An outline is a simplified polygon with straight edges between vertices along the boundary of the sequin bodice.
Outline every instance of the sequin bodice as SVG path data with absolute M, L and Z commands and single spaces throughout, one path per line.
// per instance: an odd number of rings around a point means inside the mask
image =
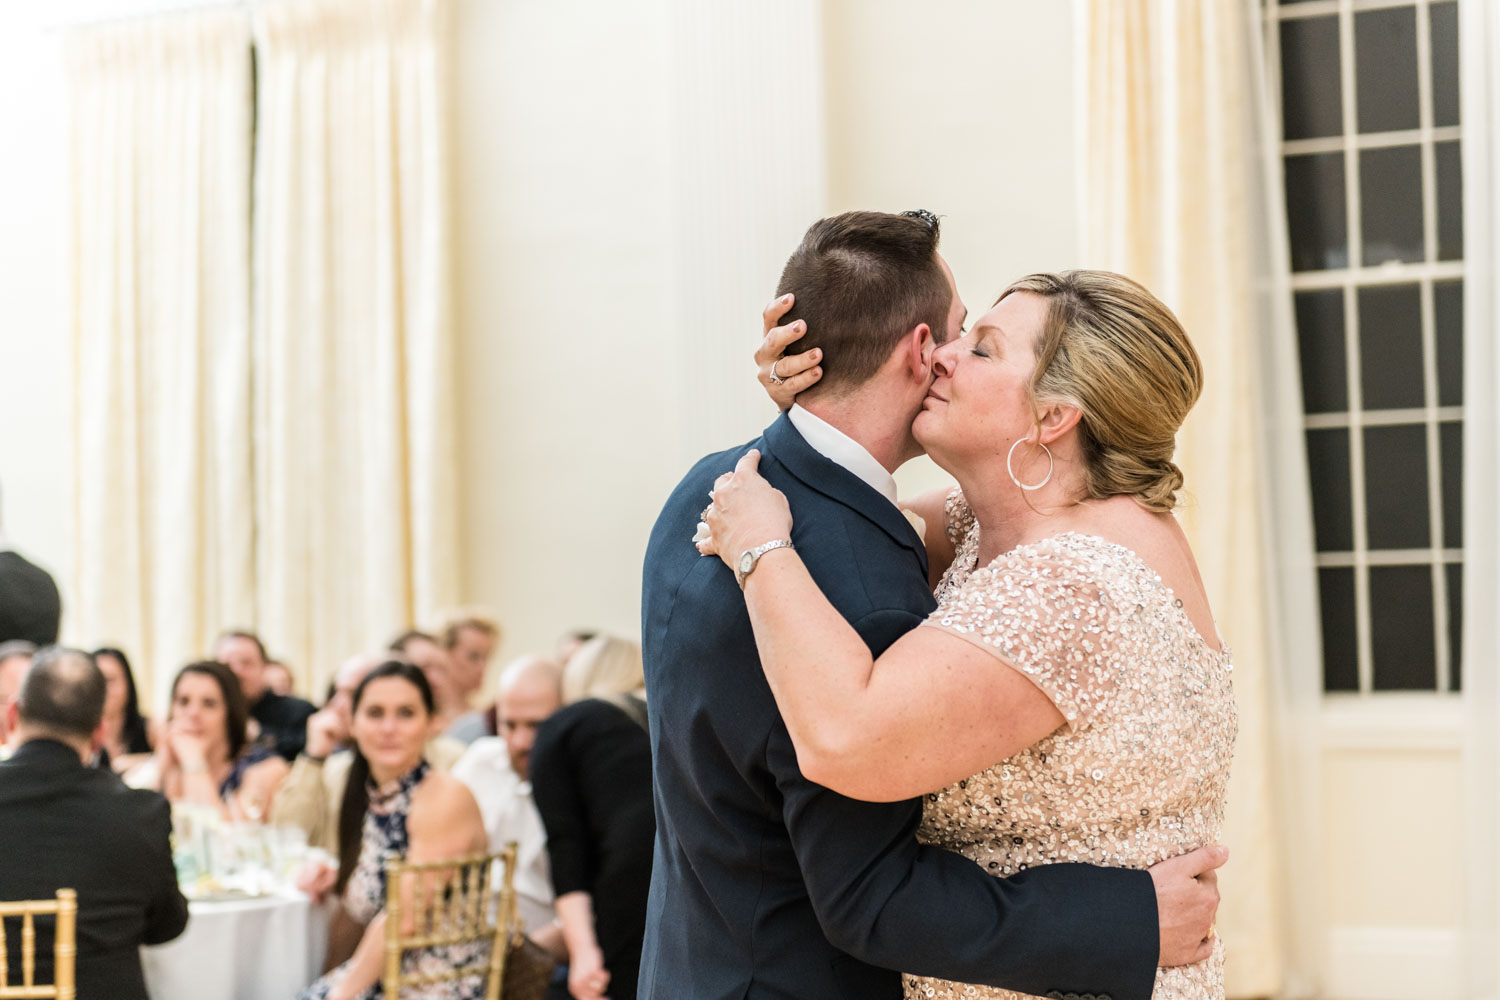
M 1170 588 L 1133 551 L 1096 536 L 1069 533 L 1018 547 L 984 567 L 976 567 L 980 532 L 957 490 L 948 499 L 948 529 L 956 557 L 937 587 L 938 608 L 923 627 L 938 627 L 977 645 L 1024 673 L 1052 700 L 1067 721 L 1059 730 L 1020 753 L 926 798 L 919 839 L 963 854 L 998 877 L 1056 861 L 1141 869 L 1220 838 L 1229 765 L 1237 728 L 1229 654 L 1203 641 Z M 1196 966 L 1158 971 L 1154 998 L 1223 998 L 1221 945 L 1211 960 Z M 1012 997 L 1004 991 L 907 976 L 907 997 Z

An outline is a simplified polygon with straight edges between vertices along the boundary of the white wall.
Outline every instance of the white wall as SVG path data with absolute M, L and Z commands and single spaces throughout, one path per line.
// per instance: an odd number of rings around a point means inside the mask
M 58 35 L 45 33 L 44 26 L 56 12 L 41 4 L 10 4 L 0 16 L 0 136 L 5 136 L 0 163 L 0 378 L 4 402 L 0 406 L 0 525 L 12 543 L 32 560 L 50 570 L 63 588 L 64 610 L 72 564 L 71 523 L 73 455 L 69 330 L 63 290 L 67 183 L 64 150 L 64 100 Z
M 971 318 L 984 313 L 1010 280 L 1031 272 L 1076 266 L 1077 241 L 1073 115 L 1072 4 L 1003 0 L 939 0 L 918 4 L 894 0 L 830 0 L 825 4 L 831 212 L 868 208 L 893 211 L 925 207 L 943 216 L 942 252 L 952 267 Z M 913 493 L 948 480 L 924 458 L 906 466 L 897 478 L 903 492 Z
M 753 383 L 750 356 L 782 263 L 810 221 L 830 210 L 928 207 L 945 215 L 944 248 L 976 316 L 1012 276 L 1069 263 L 1074 246 L 1069 5 L 1018 1 L 934 3 L 771 0 L 737 13 L 708 13 L 688 0 L 655 0 L 627 5 L 588 0 L 536 5 L 468 0 L 459 7 L 458 180 L 465 533 L 471 541 L 467 596 L 497 609 L 508 629 L 504 655 L 548 648 L 563 628 L 589 624 L 637 635 L 639 565 L 650 525 L 672 485 L 697 455 L 744 441 L 773 415 Z M 902 474 L 903 486 L 916 490 L 936 474 L 919 468 Z M 1048 94 L 1032 107 L 1017 107 L 1014 94 Z

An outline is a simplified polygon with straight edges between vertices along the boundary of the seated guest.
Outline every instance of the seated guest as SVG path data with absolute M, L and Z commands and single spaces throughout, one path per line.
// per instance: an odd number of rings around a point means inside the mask
M 294 679 L 289 667 L 285 663 L 275 660 L 269 660 L 266 665 L 265 678 L 266 687 L 272 692 L 283 697 L 293 696 L 295 685 Z
M 4 759 L 7 750 L 11 745 L 6 719 L 7 711 L 19 691 L 23 677 L 31 664 L 32 658 L 38 647 L 26 640 L 12 640 L 0 644 L 0 759 Z
M 597 637 L 600 633 L 596 630 L 580 628 L 570 630 L 562 634 L 558 639 L 555 660 L 565 666 L 576 652 L 585 644 Z
M 247 708 L 234 675 L 222 662 L 202 661 L 186 665 L 174 680 L 166 726 L 152 758 L 126 775 L 126 782 L 136 787 L 152 787 L 165 795 L 169 801 L 217 808 L 224 818 L 234 821 L 263 822 L 275 792 L 286 775 L 289 766 L 270 749 L 247 741 Z
M 295 825 L 306 831 L 310 845 L 334 853 L 338 851 L 338 816 L 354 754 L 350 748 L 353 693 L 365 676 L 387 658 L 383 655 L 359 654 L 344 662 L 335 675 L 332 693 L 326 705 L 307 720 L 305 746 L 272 802 L 271 815 L 273 823 Z M 428 740 L 423 757 L 437 770 L 448 771 L 464 752 L 464 744 L 437 736 Z
M 546 835 L 533 799 L 529 780 L 531 751 L 539 728 L 561 705 L 561 672 L 557 663 L 529 655 L 510 664 L 501 675 L 497 704 L 502 735 L 477 739 L 453 768 L 452 774 L 467 785 L 479 803 L 492 851 L 499 851 L 511 840 L 519 845 L 515 883 L 520 918 L 529 937 L 558 954 L 564 954 L 559 926 L 555 924 L 554 896 L 546 853 Z
M 7 714 L 19 745 L 12 759 L 0 764 L 0 900 L 52 898 L 60 887 L 77 891 L 75 986 L 80 999 L 148 1000 L 138 951 L 141 945 L 169 941 L 183 932 L 188 919 L 187 903 L 179 891 L 171 856 L 169 807 L 159 794 L 126 788 L 112 773 L 83 766 L 96 750 L 107 682 L 86 652 L 50 647 L 39 652 Z M 52 982 L 52 920 L 38 919 L 37 982 Z M 19 928 L 10 928 L 10 983 L 20 982 Z
M 316 893 L 331 883 L 349 914 L 367 926 L 353 957 L 313 984 L 302 995 L 303 1000 L 367 1000 L 381 995 L 379 980 L 383 965 L 385 932 L 386 860 L 392 855 L 413 862 L 440 861 L 484 852 L 486 843 L 483 821 L 473 796 L 461 782 L 431 767 L 422 757 L 435 703 L 423 671 L 407 663 L 391 660 L 371 670 L 354 691 L 351 730 L 356 745 L 340 813 L 340 865 L 304 874 L 303 889 Z M 488 955 L 484 944 L 422 948 L 406 953 L 404 971 L 450 968 Z M 441 983 L 422 992 L 423 1000 L 476 1000 L 483 995 L 482 981 L 472 978 Z
M 645 728 L 644 680 L 640 646 L 627 640 L 600 635 L 582 646 L 563 668 L 563 696 L 567 704 L 540 726 L 530 758 L 533 795 L 545 827 L 558 915 L 570 958 L 566 989 L 554 983 L 548 1000 L 565 1000 L 569 990 L 576 1000 L 635 1000 L 643 944 L 655 829 L 649 738 Z
M 105 647 L 94 651 L 95 661 L 106 680 L 106 697 L 103 716 L 103 744 L 101 748 L 99 764 L 122 773 L 141 763 L 153 750 L 147 720 L 140 714 L 137 691 L 128 659 L 119 649 Z
M 307 718 L 316 710 L 312 704 L 299 698 L 277 694 L 268 687 L 266 672 L 269 661 L 264 645 L 255 634 L 245 631 L 230 631 L 222 635 L 215 644 L 214 659 L 229 666 L 238 680 L 248 706 L 250 716 L 258 726 L 258 741 L 270 746 L 287 761 L 293 760 L 302 749 Z
M 388 648 L 390 652 L 421 669 L 429 683 L 435 699 L 435 709 L 432 722 L 434 734 L 445 734 L 451 725 L 469 710 L 464 696 L 460 689 L 457 672 L 448 654 L 434 636 L 418 630 L 407 630 L 393 639 Z
M 440 631 L 441 643 L 448 657 L 457 694 L 466 705 L 472 704 L 483 688 L 487 669 L 500 637 L 499 627 L 491 618 L 474 611 L 461 611 L 448 614 Z M 469 710 L 458 715 L 445 731 L 446 735 L 468 744 L 481 737 L 497 735 L 487 722 L 485 710 Z
M 0 643 L 23 639 L 39 646 L 56 642 L 60 622 L 61 606 L 58 588 L 48 572 L 30 562 L 15 550 L 0 529 Z

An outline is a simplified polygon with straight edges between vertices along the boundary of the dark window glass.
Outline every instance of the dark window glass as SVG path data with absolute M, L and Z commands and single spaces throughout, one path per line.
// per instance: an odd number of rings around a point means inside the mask
M 1343 292 L 1340 288 L 1296 293 L 1295 298 L 1304 406 L 1307 413 L 1343 412 L 1349 410 L 1345 344 Z
M 1372 566 L 1369 571 L 1371 642 L 1373 658 L 1373 689 L 1379 691 L 1436 689 L 1436 662 L 1432 567 L 1428 565 L 1411 566 Z
M 1336 16 L 1283 21 L 1280 28 L 1283 118 L 1284 138 L 1288 140 L 1339 135 L 1342 131 L 1340 57 L 1338 20 Z
M 1367 286 L 1358 290 L 1358 306 L 1362 401 L 1365 410 L 1424 407 L 1420 285 Z
M 1373 550 L 1426 548 L 1431 545 L 1428 488 L 1426 429 L 1423 424 L 1365 427 L 1365 487 L 1368 545 Z
M 1434 124 L 1439 127 L 1460 125 L 1459 45 L 1458 4 L 1454 2 L 1441 2 L 1431 4 L 1431 30 Z
M 1463 548 L 1463 424 L 1457 421 L 1439 424 L 1440 460 L 1441 466 L 1443 523 L 1443 547 L 1455 549 Z
M 1355 594 L 1352 568 L 1320 568 L 1318 574 L 1324 660 L 1324 691 L 1358 691 L 1358 648 L 1356 634 Z
M 1419 146 L 1393 147 L 1360 151 L 1361 215 L 1363 231 L 1363 266 L 1373 266 L 1389 261 L 1419 262 L 1424 259 L 1421 156 Z
M 1462 204 L 1463 200 L 1461 150 L 1459 141 L 1439 142 L 1434 145 L 1436 171 L 1438 260 L 1460 260 L 1464 255 Z
M 1294 272 L 1348 267 L 1348 237 L 1343 153 L 1323 153 L 1287 157 L 1285 163 L 1285 183 L 1291 251 Z
M 1442 406 L 1457 406 L 1463 404 L 1463 281 L 1446 281 L 1434 283 L 1434 304 L 1437 359 L 1438 403 Z
M 1345 428 L 1330 429 L 1307 430 L 1307 449 L 1315 526 L 1315 543 L 1318 551 L 1352 551 L 1353 545 L 1352 498 L 1349 433 Z
M 1418 67 L 1416 37 L 1416 11 L 1413 6 L 1357 12 L 1354 16 L 1357 112 L 1358 132 L 1365 133 L 1416 129 L 1420 126 L 1418 96 Z
M 1462 690 L 1462 624 L 1463 620 L 1462 583 L 1462 564 L 1447 564 L 1444 568 L 1446 578 L 1449 624 L 1450 662 L 1450 690 L 1457 692 Z

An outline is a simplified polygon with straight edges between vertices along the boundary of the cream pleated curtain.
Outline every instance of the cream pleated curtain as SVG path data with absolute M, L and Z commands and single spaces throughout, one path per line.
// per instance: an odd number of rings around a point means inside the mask
M 84 643 L 117 643 L 134 657 L 157 702 L 178 666 L 207 653 L 214 635 L 228 627 L 253 627 L 296 670 L 306 690 L 319 691 L 340 661 L 453 604 L 457 587 L 455 471 L 444 5 L 436 0 L 301 0 L 136 20 L 72 32 L 67 45 L 71 100 L 72 236 L 70 247 L 77 418 L 77 555 L 70 632 Z
M 287 0 L 253 7 L 258 92 L 254 251 L 254 435 L 258 626 L 269 641 L 320 686 L 344 657 L 369 648 L 454 601 L 457 589 L 456 472 L 449 183 L 446 5 L 436 0 Z
M 241 13 L 213 12 L 144 20 L 73 32 L 65 44 L 70 103 L 69 154 L 72 216 L 68 243 L 75 406 L 76 554 L 70 632 L 85 642 L 119 644 L 135 659 L 143 699 L 165 684 L 178 666 L 201 655 L 217 628 L 254 618 L 249 291 L 252 72 L 248 24 Z
M 1234 651 L 1240 731 L 1230 786 L 1225 838 L 1233 856 L 1220 881 L 1223 897 L 1217 925 L 1227 947 L 1226 986 L 1231 998 L 1315 992 L 1316 880 L 1304 867 L 1316 850 L 1317 749 L 1308 743 L 1319 674 L 1316 624 L 1306 617 L 1316 606 L 1290 295 L 1287 289 L 1281 198 L 1266 153 L 1269 133 L 1256 0 L 1077 0 L 1082 246 L 1085 265 L 1116 270 L 1143 282 L 1177 312 L 1205 363 L 1205 392 L 1179 436 L 1177 460 L 1186 473 L 1185 523 L 1223 634 Z M 1295 771 L 1280 764 L 1288 758 L 1299 759 Z

